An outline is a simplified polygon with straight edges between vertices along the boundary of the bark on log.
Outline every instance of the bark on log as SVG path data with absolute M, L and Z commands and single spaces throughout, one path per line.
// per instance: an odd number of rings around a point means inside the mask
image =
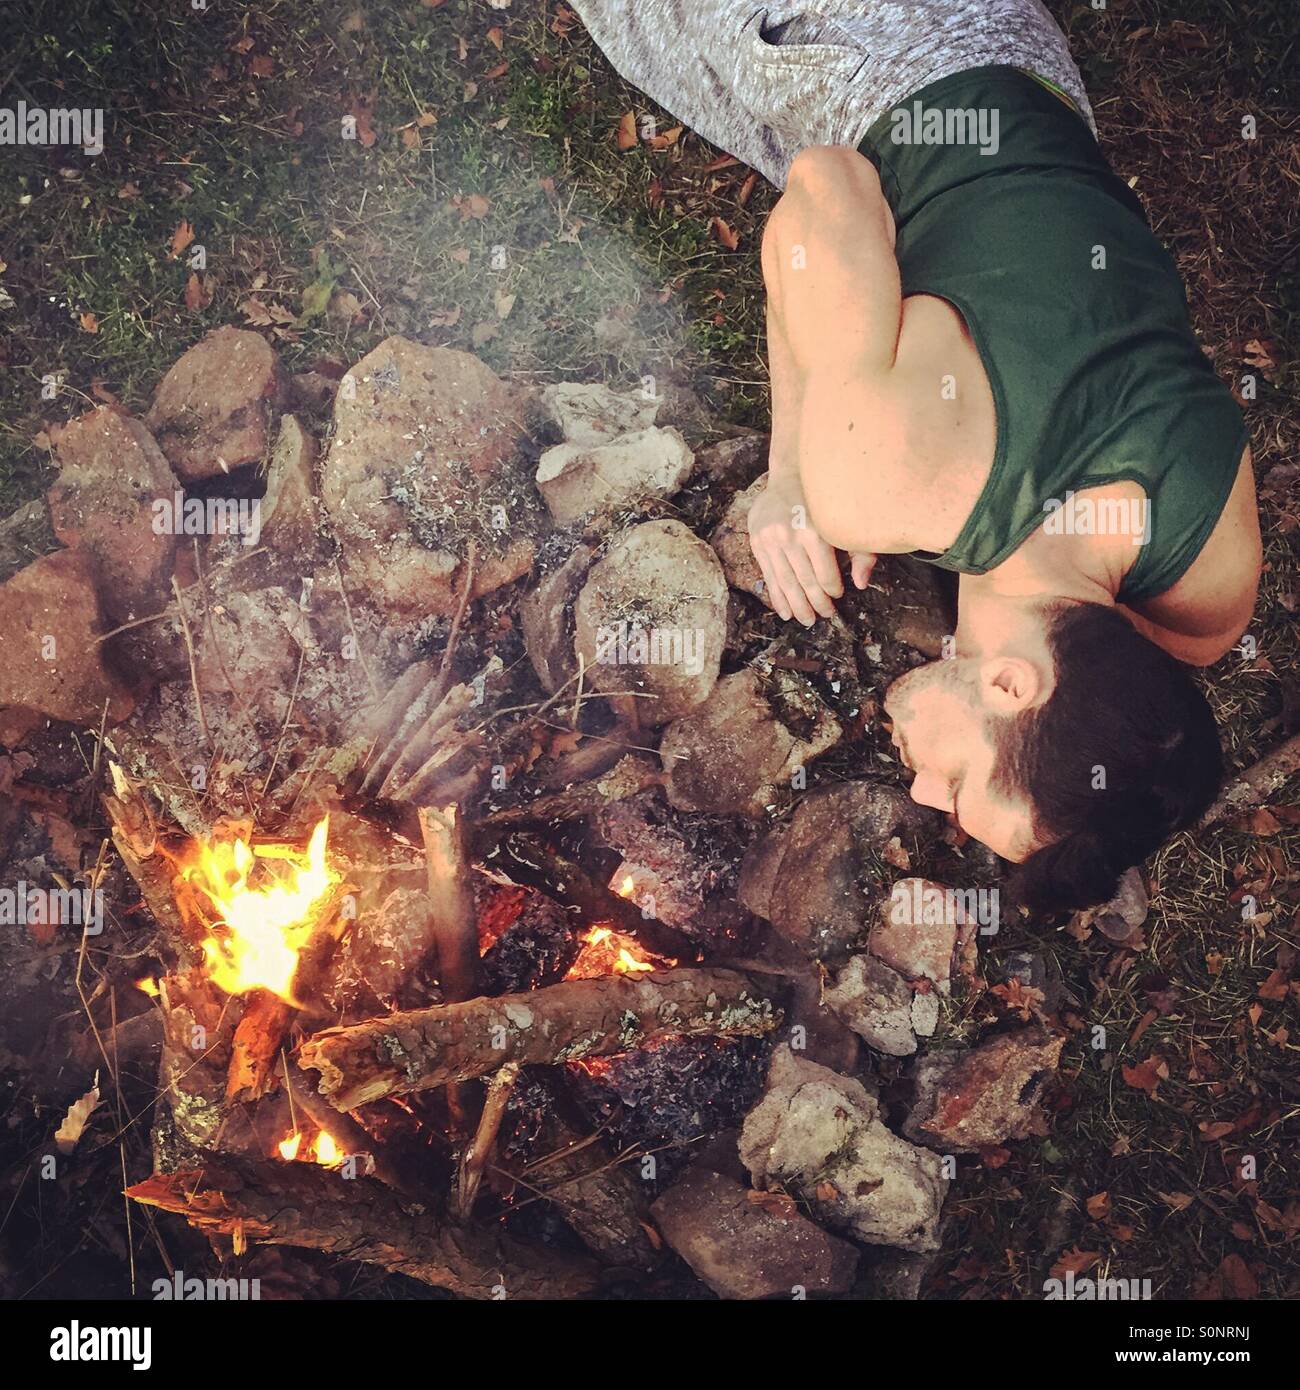
M 268 1243 L 301 1246 L 380 1266 L 470 1298 L 579 1299 L 592 1295 L 600 1276 L 592 1261 L 557 1251 L 537 1249 L 509 1237 L 495 1227 L 463 1227 L 450 1224 L 427 1204 L 405 1201 L 376 1181 L 362 1177 L 344 1180 L 338 1172 L 304 1163 L 246 1162 L 215 1156 L 199 1170 L 155 1175 L 127 1189 L 126 1196 L 142 1204 L 182 1215 L 198 1230 Z
M 1257 806 L 1279 791 L 1288 779 L 1300 771 L 1300 734 L 1296 734 L 1230 782 L 1198 823 L 1197 830 L 1208 829 L 1226 817 L 1247 811 Z
M 277 1083 L 276 1060 L 295 1014 L 294 1008 L 269 991 L 257 989 L 248 1000 L 233 1037 L 232 1053 L 227 1076 L 226 1102 L 255 1100 L 268 1093 Z
M 319 1090 L 339 1110 L 348 1110 L 384 1096 L 407 1093 L 494 1072 L 507 1062 L 552 1064 L 625 1051 L 671 1036 L 767 1034 L 782 1020 L 767 988 L 733 969 L 697 968 L 569 981 L 537 990 L 398 1013 L 359 1024 L 325 1030 L 306 1040 L 299 1049 L 298 1066 L 321 1072 Z

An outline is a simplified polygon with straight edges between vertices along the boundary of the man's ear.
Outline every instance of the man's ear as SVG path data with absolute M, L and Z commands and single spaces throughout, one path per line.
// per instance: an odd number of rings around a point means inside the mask
M 1042 688 L 1042 676 L 1037 666 L 1024 658 L 1004 655 L 989 659 L 981 664 L 979 679 L 983 701 L 991 712 L 1005 716 L 1014 714 L 1031 707 L 1037 702 Z

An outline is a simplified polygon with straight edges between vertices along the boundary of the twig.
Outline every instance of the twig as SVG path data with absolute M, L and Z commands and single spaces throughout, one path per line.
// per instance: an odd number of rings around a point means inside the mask
M 380 697 L 380 693 L 366 657 L 354 620 L 339 560 L 336 552 L 333 562 L 350 632 L 356 645 L 358 655 L 373 696 L 377 701 Z
M 174 594 L 188 657 L 192 684 L 196 701 L 198 720 L 205 743 L 211 748 L 212 742 L 206 720 L 199 683 L 195 652 L 189 625 L 176 578 L 172 575 L 171 586 Z
M 462 593 L 450 629 L 440 668 L 434 684 L 433 693 L 428 702 L 430 708 L 435 707 L 445 695 L 450 683 L 453 659 L 458 644 L 461 627 L 470 599 L 474 582 L 477 555 L 475 542 L 471 540 L 468 545 L 465 566 L 465 577 Z
M 1225 789 L 1197 824 L 1196 830 L 1208 829 L 1227 816 L 1249 810 L 1265 801 L 1280 789 L 1290 777 L 1300 771 L 1300 733 L 1297 733 L 1236 777 Z
M 272 760 L 259 800 L 259 809 L 267 794 L 278 763 L 298 692 L 307 648 L 300 645 L 300 655 L 293 688 Z
M 488 1083 L 483 1108 L 474 1137 L 464 1152 L 459 1168 L 455 1209 L 462 1222 L 470 1217 L 489 1158 L 495 1146 L 507 1105 L 519 1075 L 520 1067 L 517 1062 L 508 1062 L 497 1071 Z

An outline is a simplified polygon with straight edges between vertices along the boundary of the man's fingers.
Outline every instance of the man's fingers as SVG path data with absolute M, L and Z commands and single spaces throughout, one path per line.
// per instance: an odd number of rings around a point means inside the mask
M 796 545 L 789 548 L 786 556 L 809 604 L 820 616 L 828 618 L 834 616 L 834 605 L 817 578 L 810 560 L 802 546 Z
M 812 626 L 816 617 L 813 607 L 810 605 L 803 586 L 797 576 L 786 553 L 777 551 L 771 557 L 775 577 L 783 590 L 795 618 L 806 626 Z
M 762 572 L 763 580 L 771 606 L 783 620 L 790 621 L 792 614 L 789 604 L 780 585 L 776 582 L 773 570 L 764 553 L 755 548 L 753 552 Z
M 876 555 L 871 553 L 856 552 L 851 555 L 851 576 L 856 588 L 865 589 L 869 581 L 877 559 Z
M 833 598 L 843 597 L 843 585 L 834 549 L 823 539 L 809 528 L 805 528 L 797 535 L 809 560 L 816 580 L 823 592 Z

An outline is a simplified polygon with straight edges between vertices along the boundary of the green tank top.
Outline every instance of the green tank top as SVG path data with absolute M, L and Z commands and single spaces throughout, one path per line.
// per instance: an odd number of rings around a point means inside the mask
M 947 551 L 921 557 L 945 568 L 979 575 L 1001 563 L 1072 493 L 1108 482 L 1134 481 L 1147 492 L 1146 537 L 1117 597 L 1130 604 L 1162 594 L 1186 571 L 1211 534 L 1232 487 L 1247 437 L 1243 416 L 1196 342 L 1177 268 L 1154 236 L 1134 192 L 1111 171 L 1087 125 L 1070 104 L 1015 67 L 972 69 L 934 82 L 877 120 L 859 148 L 876 166 L 895 216 L 902 295 L 928 294 L 949 301 L 962 316 L 985 366 L 996 409 L 997 443 L 990 475 L 961 532 Z M 1067 509 L 1052 521 L 1084 526 Z

